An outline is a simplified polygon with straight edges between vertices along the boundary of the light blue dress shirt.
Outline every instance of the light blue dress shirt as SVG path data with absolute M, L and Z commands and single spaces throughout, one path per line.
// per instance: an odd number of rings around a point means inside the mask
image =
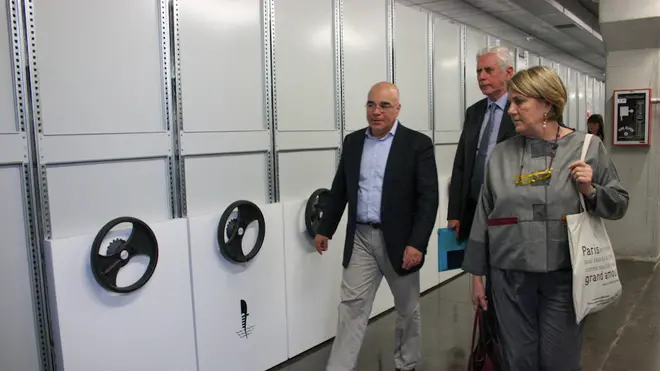
M 382 138 L 378 138 L 372 135 L 370 128 L 366 128 L 364 146 L 361 160 L 358 188 L 357 221 L 361 223 L 381 223 L 381 208 L 382 186 L 387 161 L 393 139 L 399 122 L 396 120 L 390 132 Z
M 487 150 L 486 163 L 490 156 L 493 149 L 497 143 L 497 139 L 499 131 L 501 125 L 501 121 L 505 110 L 508 98 L 508 93 L 506 93 L 495 102 L 498 108 L 494 112 L 494 119 L 493 126 L 491 134 L 489 138 L 489 144 Z M 479 140 L 477 143 L 480 143 L 482 137 L 484 133 L 484 130 L 487 125 L 490 116 L 488 109 L 486 114 L 482 123 L 480 131 Z M 488 108 L 494 102 L 488 97 L 487 106 Z

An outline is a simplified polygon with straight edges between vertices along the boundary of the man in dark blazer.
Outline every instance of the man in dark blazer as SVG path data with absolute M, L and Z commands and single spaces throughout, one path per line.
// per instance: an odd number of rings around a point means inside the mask
M 468 240 L 480 193 L 486 163 L 495 145 L 517 134 L 513 123 L 508 113 L 509 106 L 507 90 L 507 81 L 514 75 L 514 58 L 507 48 L 497 46 L 481 49 L 477 55 L 477 77 L 480 90 L 486 97 L 466 109 L 463 129 L 455 156 L 449 192 L 448 219 L 448 228 L 455 228 L 458 240 Z M 481 302 L 482 308 L 487 308 L 487 300 L 490 296 L 490 287 L 485 288 L 481 277 L 475 276 L 472 279 L 472 298 L 475 306 Z M 485 319 L 489 323 L 493 324 L 496 319 L 491 309 Z
M 423 265 L 428 243 L 435 225 L 439 200 L 437 171 L 432 140 L 428 136 L 403 126 L 397 119 L 400 109 L 398 89 L 392 83 L 382 82 L 371 87 L 366 106 L 368 127 L 349 134 L 344 140 L 340 162 L 332 184 L 330 196 L 315 241 L 318 252 L 322 254 L 328 247 L 328 239 L 332 237 L 348 203 L 348 221 L 343 253 L 343 274 L 341 288 L 341 302 L 338 307 L 339 325 L 326 371 L 351 371 L 355 369 L 375 295 L 384 275 L 393 294 L 397 313 L 395 349 L 394 359 L 397 370 L 414 370 L 421 356 L 420 311 L 419 307 L 420 285 L 419 270 Z
M 494 146 L 500 142 L 516 135 L 515 127 L 508 113 L 509 106 L 507 90 L 507 82 L 514 72 L 514 59 L 506 47 L 487 47 L 477 54 L 477 76 L 480 89 L 486 97 L 466 109 L 463 128 L 459 141 L 454 161 L 449 191 L 448 220 L 448 227 L 455 229 L 459 240 L 465 240 L 469 237 L 472 221 L 474 216 L 481 185 L 483 181 L 483 173 L 487 159 Z

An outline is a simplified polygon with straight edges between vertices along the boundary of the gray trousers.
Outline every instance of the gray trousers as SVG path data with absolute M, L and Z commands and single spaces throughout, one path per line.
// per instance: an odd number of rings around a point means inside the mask
M 532 273 L 517 271 L 508 271 L 491 268 L 492 297 L 489 301 L 494 304 L 499 330 L 503 356 L 509 371 L 571 371 L 580 370 L 582 335 L 584 324 L 576 325 L 572 294 L 572 271 L 559 271 L 547 273 Z
M 338 307 L 338 327 L 326 371 L 352 371 L 356 369 L 358 357 L 376 293 L 384 276 L 388 283 L 394 298 L 397 315 L 395 334 L 395 348 L 394 359 L 395 367 L 404 370 L 410 370 L 414 368 L 421 356 L 421 325 L 419 301 L 420 293 L 420 284 L 419 271 L 405 276 L 400 276 L 393 270 L 386 252 L 382 231 L 363 225 L 358 225 L 355 236 L 353 252 L 348 267 L 343 270 L 341 289 L 341 301 Z

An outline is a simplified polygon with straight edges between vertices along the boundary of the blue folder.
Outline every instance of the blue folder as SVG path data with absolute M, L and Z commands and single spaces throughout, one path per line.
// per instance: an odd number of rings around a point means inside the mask
M 465 240 L 459 242 L 456 236 L 456 232 L 454 229 L 444 228 L 440 228 L 438 231 L 438 268 L 439 272 L 461 268 L 462 262 L 463 262 L 464 250 L 468 242 Z

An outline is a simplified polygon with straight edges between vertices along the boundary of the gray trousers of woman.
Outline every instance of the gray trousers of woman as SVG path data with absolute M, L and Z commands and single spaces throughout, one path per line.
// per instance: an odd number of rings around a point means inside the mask
M 508 371 L 571 371 L 580 370 L 581 350 L 584 322 L 576 325 L 572 292 L 572 271 L 566 270 L 544 273 L 533 273 L 520 271 L 502 270 L 491 268 L 490 273 L 492 296 L 489 301 L 495 308 L 503 357 L 508 366 Z

